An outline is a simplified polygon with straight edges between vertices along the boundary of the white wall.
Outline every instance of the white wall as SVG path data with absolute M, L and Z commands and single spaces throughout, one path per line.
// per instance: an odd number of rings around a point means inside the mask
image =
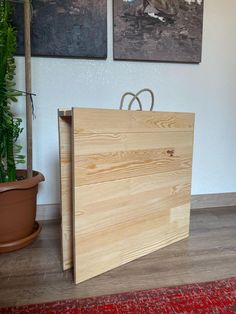
M 196 118 L 192 194 L 235 192 L 236 188 L 236 37 L 235 33 L 236 25 L 236 0 L 205 0 L 204 9 L 204 19 L 202 63 L 198 65 L 188 64 L 178 64 L 112 61 L 112 1 L 108 0 L 108 57 L 107 61 L 70 59 L 40 58 L 33 58 L 32 70 L 33 74 L 33 91 L 38 95 L 35 99 L 35 110 L 37 118 L 34 122 L 34 141 L 33 145 L 34 155 L 34 168 L 42 172 L 46 178 L 46 182 L 40 186 L 38 203 L 42 204 L 59 203 L 59 173 L 58 148 L 57 108 L 74 106 L 104 108 L 118 108 L 121 96 L 126 91 L 137 91 L 142 88 L 149 87 L 154 91 L 157 99 L 156 110 L 165 111 L 179 111 L 196 112 Z M 17 57 L 17 87 L 24 90 L 24 58 Z M 22 98 L 17 110 L 22 112 L 24 105 Z

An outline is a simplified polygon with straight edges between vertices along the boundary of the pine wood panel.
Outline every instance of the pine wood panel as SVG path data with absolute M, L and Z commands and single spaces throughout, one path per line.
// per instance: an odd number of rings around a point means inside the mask
M 129 133 L 133 132 L 137 133 L 152 132 L 160 132 L 161 130 L 165 131 L 167 129 L 174 132 L 179 131 L 193 130 L 194 124 L 194 113 L 184 113 L 162 112 L 142 112 L 122 110 L 98 109 L 77 108 L 73 108 L 74 124 L 74 130 L 75 134 L 82 133 L 87 133 L 91 134 L 98 133 Z
M 101 153 L 111 153 L 119 151 L 123 151 L 127 150 L 134 151 L 139 150 L 143 147 L 145 150 L 149 150 L 167 147 L 178 147 L 189 146 L 191 147 L 193 139 L 193 131 L 175 131 L 175 135 L 167 129 L 164 131 L 159 128 L 160 132 L 150 133 L 132 133 L 100 134 L 102 133 L 94 134 L 87 134 L 81 133 L 77 134 L 74 143 L 74 152 L 75 156 L 82 155 L 89 155 Z
M 114 110 L 82 109 L 73 109 L 73 174 L 74 242 L 74 264 L 75 282 L 78 283 L 158 249 L 188 236 L 190 201 L 192 150 L 194 115 L 186 113 L 160 113 L 121 111 Z
M 80 234 L 88 233 L 90 229 L 95 230 L 104 230 L 112 224 L 125 224 L 126 222 L 133 221 L 137 218 L 141 217 L 145 217 L 155 212 L 157 202 L 160 207 L 163 202 L 166 203 L 169 197 L 172 205 L 174 197 L 179 202 L 187 202 L 182 195 L 188 195 L 190 191 L 190 172 L 185 170 L 184 171 L 172 172 L 149 176 L 119 180 L 79 187 L 76 188 L 76 193 L 75 204 L 80 203 L 82 210 L 76 212 L 76 217 L 78 217 L 77 225 L 80 225 L 79 230 Z M 85 222 L 79 219 L 81 217 L 87 220 L 87 214 L 89 214 L 89 220 Z M 115 220 L 109 220 L 110 217 L 115 217 Z M 177 199 L 180 195 L 180 200 Z
M 79 277 L 79 281 L 83 281 L 103 272 L 121 265 L 161 248 L 176 241 L 187 237 L 189 226 L 189 195 L 190 189 L 189 176 L 179 179 L 173 177 L 171 172 L 161 178 L 166 181 L 164 185 L 151 184 L 159 178 L 142 177 L 118 181 L 113 181 L 102 184 L 94 184 L 76 188 L 76 203 L 80 202 L 82 210 L 76 212 L 75 228 L 77 241 L 76 254 L 75 258 L 76 272 Z M 99 202 L 93 202 L 96 198 Z
M 77 186 L 126 178 L 149 175 L 156 173 L 168 172 L 191 167 L 192 161 L 192 150 L 190 146 L 180 148 L 170 147 L 161 148 L 161 149 L 129 151 L 122 151 L 92 155 L 75 156 L 75 170 L 76 174 L 75 181 L 75 185 Z
M 174 173 L 170 172 L 158 175 L 126 179 L 97 184 L 92 184 L 87 186 L 77 187 L 75 193 L 76 196 L 75 203 L 80 205 L 80 210 L 75 212 L 76 247 L 75 249 L 77 253 L 75 257 L 76 273 L 76 282 L 80 282 L 90 278 L 98 274 L 126 263 L 141 256 L 188 236 L 189 220 L 189 214 L 190 172 L 185 170 Z
M 170 193 L 173 194 L 180 186 L 183 191 L 183 186 L 187 186 L 190 190 L 191 168 L 188 168 L 176 171 L 157 174 L 152 175 L 144 177 L 141 176 L 122 180 L 110 181 L 106 183 L 101 183 L 90 185 L 80 186 L 75 189 L 79 188 L 80 194 L 78 199 L 76 194 L 75 197 L 75 202 L 77 203 L 81 200 L 86 207 L 89 204 L 95 204 L 98 211 L 99 204 L 101 204 L 101 210 L 104 209 L 104 202 L 108 200 L 113 200 L 115 192 L 119 200 L 124 194 L 128 189 L 130 194 L 136 198 L 139 196 L 143 197 L 147 193 L 151 191 L 156 192 L 170 187 L 174 190 Z M 93 195 L 99 195 L 99 201 L 92 198 L 87 198 L 86 193 Z M 146 178 L 148 180 L 143 180 Z
M 60 151 L 59 149 L 60 164 L 60 177 L 61 187 L 60 185 L 61 193 L 61 221 L 62 219 L 61 228 L 61 234 L 62 256 L 62 264 L 63 270 L 67 270 L 73 266 L 72 256 L 73 252 L 72 247 L 72 197 L 71 168 L 72 166 L 71 155 L 71 117 L 67 116 L 63 116 L 59 110 L 58 115 L 59 137 Z
M 189 230 L 187 221 L 189 216 L 189 203 L 179 206 L 171 207 L 170 212 L 177 213 L 170 220 L 171 214 L 166 209 L 166 204 L 164 207 L 154 211 L 155 214 L 151 215 L 131 221 L 127 223 L 115 226 L 113 225 L 105 230 L 98 232 L 91 233 L 91 229 L 87 235 L 83 234 L 78 236 L 76 251 L 75 266 L 76 267 L 75 278 L 76 283 L 78 283 L 131 261 L 177 241 L 187 237 Z M 183 221 L 181 228 L 175 223 L 180 214 Z M 183 199 L 183 194 L 178 197 Z M 168 207 L 172 205 L 167 202 Z

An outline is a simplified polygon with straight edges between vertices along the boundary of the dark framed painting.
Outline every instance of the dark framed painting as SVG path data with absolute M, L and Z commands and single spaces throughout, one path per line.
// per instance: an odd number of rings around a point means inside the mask
M 107 56 L 107 0 L 43 0 L 32 0 L 31 28 L 32 56 L 39 56 L 66 57 L 91 58 L 100 58 L 105 59 Z M 15 1 L 14 4 L 13 22 L 17 30 L 17 55 L 24 55 L 23 30 L 23 3 Z
M 114 30 L 114 59 L 119 60 L 134 60 L 188 63 L 201 63 L 202 41 L 203 9 L 203 0 L 113 0 Z

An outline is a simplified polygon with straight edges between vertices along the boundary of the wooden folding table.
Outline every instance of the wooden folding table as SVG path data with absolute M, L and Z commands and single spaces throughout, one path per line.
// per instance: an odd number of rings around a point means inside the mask
M 74 267 L 75 282 L 79 283 L 100 274 L 180 240 L 189 236 L 189 229 L 193 137 L 194 123 L 194 114 L 190 113 L 158 112 L 148 112 L 102 109 L 74 108 L 70 110 L 58 110 L 59 124 L 61 188 L 62 242 L 62 249 L 63 269 Z

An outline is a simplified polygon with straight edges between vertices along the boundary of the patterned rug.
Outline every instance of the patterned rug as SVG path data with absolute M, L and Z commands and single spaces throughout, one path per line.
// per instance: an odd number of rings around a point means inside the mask
M 161 288 L 149 290 L 112 295 L 99 297 L 73 300 L 59 301 L 50 303 L 30 305 L 25 306 L 0 309 L 0 314 L 12 313 L 17 314 L 25 314 L 29 313 L 38 314 L 54 313 L 89 314 L 140 314 L 151 314 L 160 313 L 173 314 L 177 313 L 212 314 L 230 314 L 236 313 L 236 278 L 228 279 L 208 283 L 184 285 L 171 288 Z

